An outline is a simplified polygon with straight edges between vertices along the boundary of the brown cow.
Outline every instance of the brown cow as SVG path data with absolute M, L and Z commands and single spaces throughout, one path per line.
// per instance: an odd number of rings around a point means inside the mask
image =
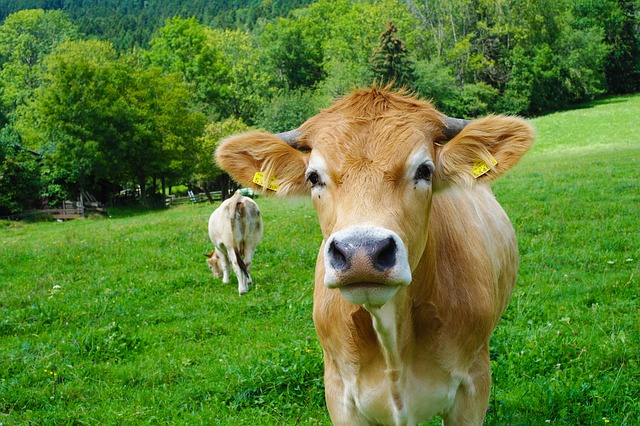
M 513 227 L 492 193 L 488 183 L 516 164 L 533 142 L 533 130 L 522 118 L 491 116 L 471 122 L 444 117 L 428 102 L 383 88 L 356 91 L 305 122 L 298 130 L 281 134 L 249 133 L 231 137 L 216 152 L 218 163 L 243 185 L 251 185 L 255 171 L 264 171 L 266 183 L 276 178 L 277 195 L 310 194 L 319 218 L 323 239 L 316 265 L 313 318 L 324 353 L 326 401 L 334 425 L 414 425 L 441 414 L 445 425 L 477 425 L 483 422 L 490 393 L 489 339 L 510 298 L 517 274 L 518 252 Z

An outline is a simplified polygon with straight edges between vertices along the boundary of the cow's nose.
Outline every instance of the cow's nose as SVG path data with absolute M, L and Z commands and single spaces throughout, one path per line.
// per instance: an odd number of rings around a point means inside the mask
M 357 257 L 361 256 L 370 262 L 372 267 L 379 272 L 383 272 L 392 268 L 396 265 L 397 243 L 391 236 L 384 238 L 371 239 L 352 238 L 354 237 L 343 239 L 335 238 L 330 242 L 327 250 L 327 254 L 331 267 L 337 271 L 344 272 L 350 269 L 354 261 Z
M 324 285 L 332 289 L 339 289 L 343 296 L 350 302 L 368 307 L 381 306 L 391 299 L 398 289 L 411 283 L 412 277 L 407 255 L 407 250 L 399 235 L 388 229 L 377 226 L 365 225 L 358 225 L 340 230 L 330 236 L 324 246 Z

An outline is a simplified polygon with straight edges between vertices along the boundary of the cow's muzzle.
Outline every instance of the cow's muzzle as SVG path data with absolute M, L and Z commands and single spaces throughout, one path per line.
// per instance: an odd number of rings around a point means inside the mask
M 361 305 L 381 306 L 394 296 L 400 287 L 410 284 L 411 280 L 411 273 L 404 244 L 398 235 L 392 231 L 381 227 L 361 225 L 345 229 L 334 234 L 325 242 L 324 257 L 325 271 L 324 282 L 327 287 L 339 289 L 345 298 L 353 303 Z

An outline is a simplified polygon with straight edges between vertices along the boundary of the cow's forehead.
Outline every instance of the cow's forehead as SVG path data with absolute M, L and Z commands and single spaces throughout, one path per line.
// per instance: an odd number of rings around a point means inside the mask
M 421 101 L 411 97 L 388 92 L 381 92 L 374 89 L 356 93 L 339 101 L 326 110 L 308 120 L 301 128 L 307 143 L 314 151 L 319 151 L 326 160 L 329 168 L 336 172 L 360 163 L 367 163 L 384 169 L 397 167 L 401 164 L 405 164 L 410 156 L 417 151 L 429 153 L 433 150 L 432 141 L 442 122 L 439 114 L 429 102 Z

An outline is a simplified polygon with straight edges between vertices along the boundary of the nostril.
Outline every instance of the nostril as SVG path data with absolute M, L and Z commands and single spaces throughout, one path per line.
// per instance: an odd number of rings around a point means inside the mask
M 385 271 L 395 266 L 397 255 L 397 244 L 393 238 L 389 237 L 389 238 L 382 240 L 377 243 L 374 251 L 372 254 L 372 263 L 375 268 L 380 271 Z
M 330 263 L 333 268 L 337 270 L 342 271 L 348 269 L 349 265 L 349 261 L 346 254 L 343 249 L 340 248 L 338 243 L 334 240 L 330 243 L 328 251 Z

